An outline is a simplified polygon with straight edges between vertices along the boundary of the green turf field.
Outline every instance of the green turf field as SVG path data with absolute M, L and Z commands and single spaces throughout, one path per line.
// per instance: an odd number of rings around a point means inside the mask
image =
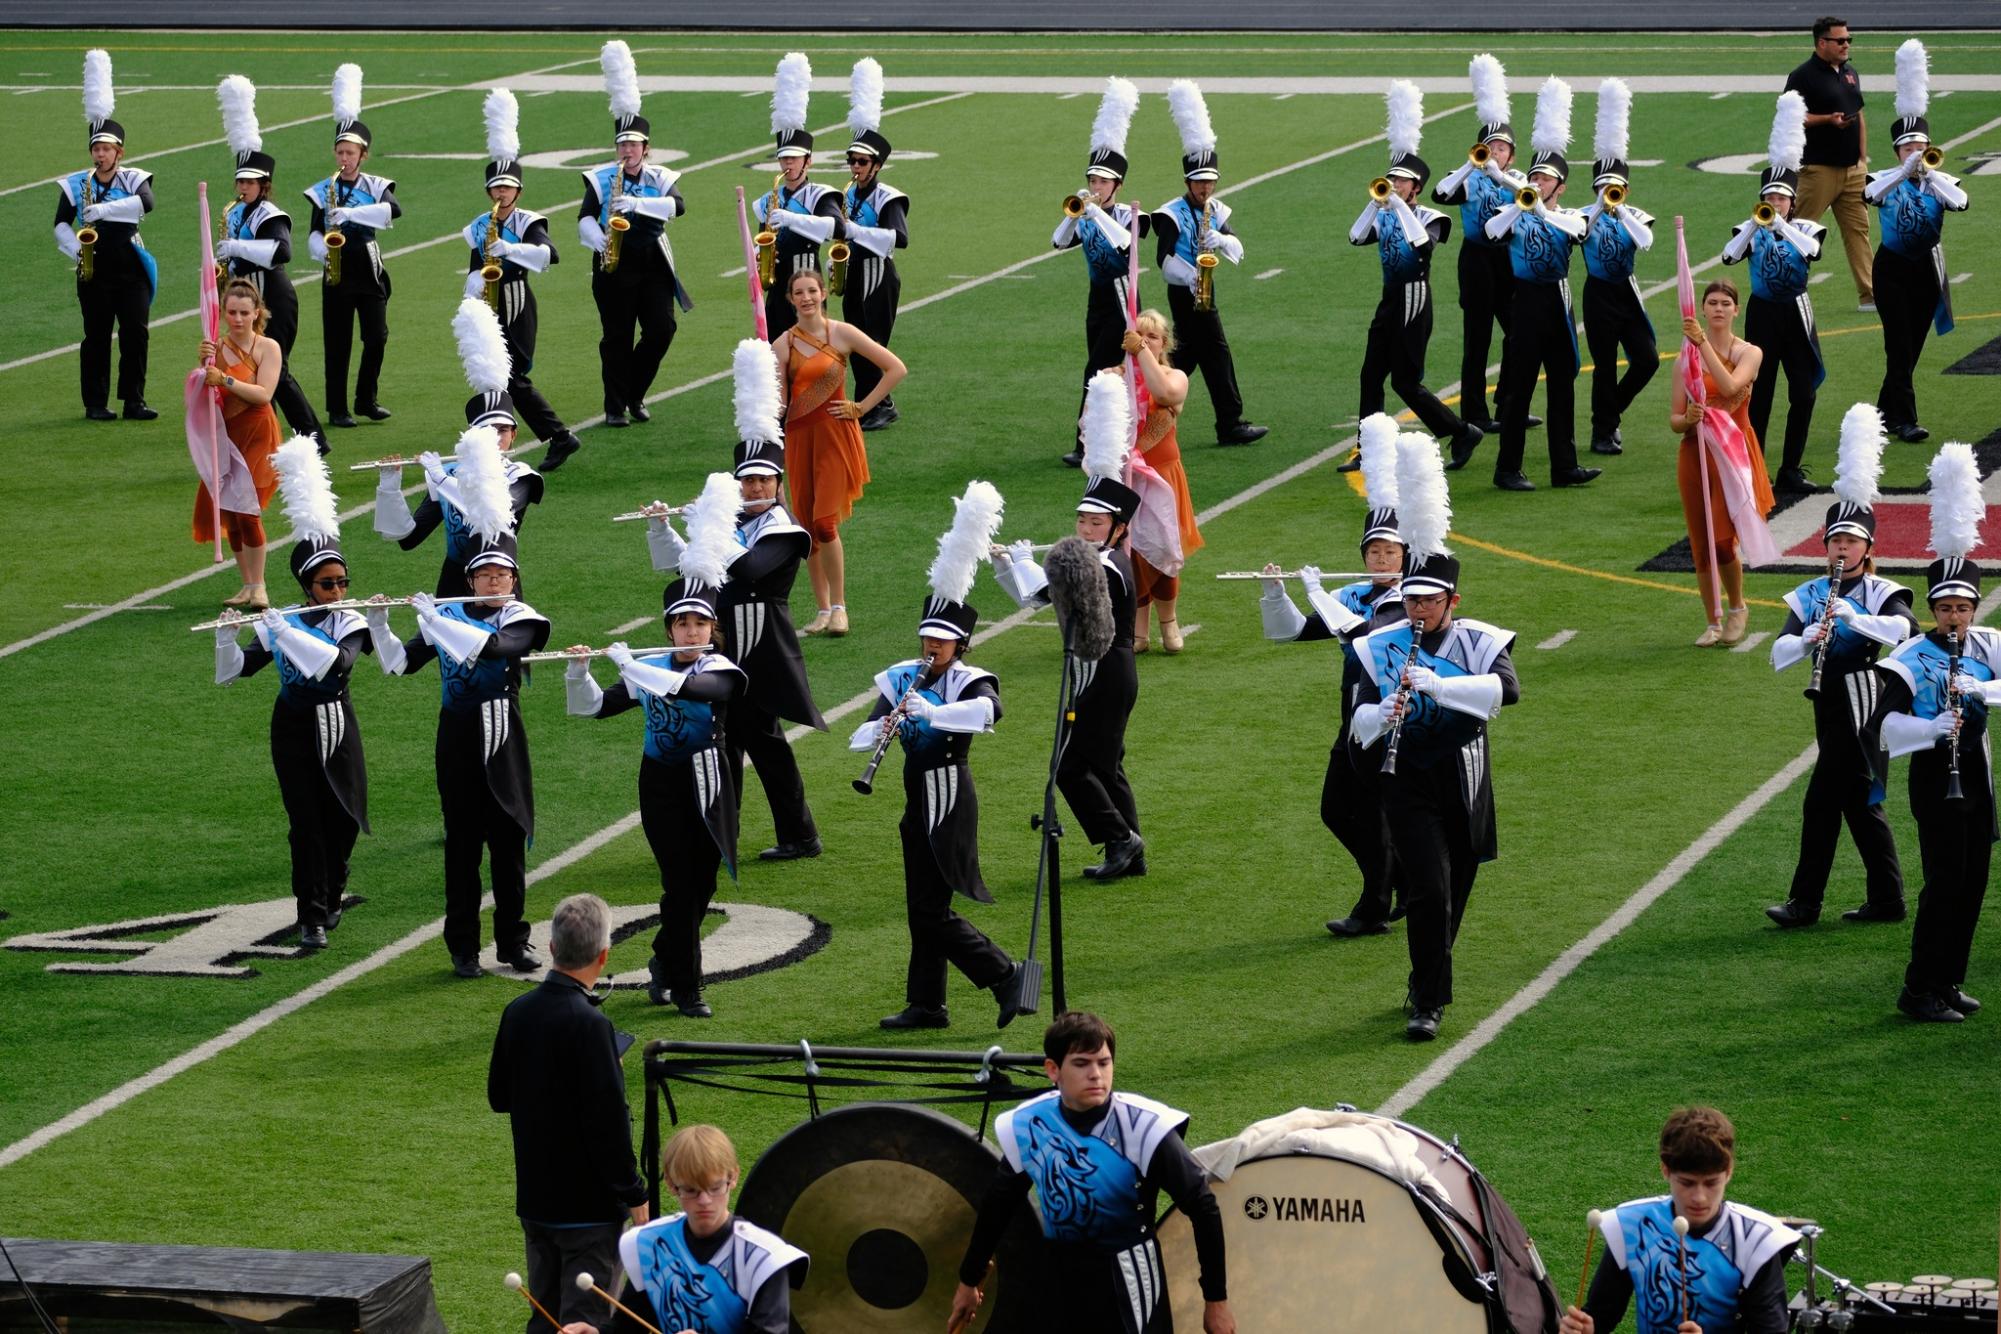
M 1769 930 L 1759 908 L 1785 896 L 1803 779 L 1747 803 L 1811 742 L 1800 673 L 1775 679 L 1763 655 L 1690 652 L 1701 621 L 1690 577 L 1636 569 L 1682 535 L 1663 373 L 1626 419 L 1627 450 L 1588 491 L 1506 495 L 1486 485 L 1492 445 L 1454 483 L 1466 613 L 1515 630 L 1523 697 L 1492 729 L 1502 859 L 1482 870 L 1458 948 L 1458 1000 L 1435 1047 L 1404 1042 L 1402 934 L 1336 943 L 1320 925 L 1353 902 L 1354 868 L 1316 818 L 1334 720 L 1335 653 L 1262 641 L 1254 586 L 1205 577 L 1274 559 L 1342 566 L 1363 508 L 1336 472 L 1379 268 L 1344 236 L 1383 157 L 1381 96 L 1283 92 L 1209 96 L 1246 261 L 1218 281 L 1250 416 L 1274 429 L 1255 449 L 1209 449 L 1207 395 L 1196 387 L 1181 438 L 1209 547 L 1189 565 L 1183 657 L 1146 656 L 1128 757 L 1150 844 L 1150 876 L 1065 898 L 1071 1003 L 1107 1014 L 1123 1035 L 1122 1083 L 1191 1109 L 1198 1142 L 1299 1105 L 1385 1105 L 1463 1144 L 1538 1236 L 1563 1288 L 1583 1209 L 1650 1192 L 1652 1135 L 1675 1104 L 1714 1101 L 1739 1124 L 1742 1199 L 1826 1224 L 1823 1261 L 1859 1280 L 1995 1270 L 1998 1019 L 1920 1030 L 1893 1011 L 1910 927 Z M 229 189 L 213 86 L 227 72 L 250 74 L 301 250 L 298 379 L 320 401 L 319 293 L 303 257 L 303 188 L 328 170 L 327 77 L 340 59 L 364 65 L 375 171 L 395 178 L 405 215 L 383 241 L 396 284 L 383 397 L 395 420 L 334 435 L 334 464 L 451 445 L 467 392 L 448 335 L 467 257 L 455 234 L 484 205 L 478 83 L 515 81 L 525 153 L 569 151 L 565 166 L 530 170 L 523 205 L 549 213 L 564 262 L 541 279 L 537 382 L 572 423 L 597 412 L 596 322 L 571 215 L 607 137 L 593 35 L 0 34 L 0 227 L 17 242 L 0 351 L 8 525 L 0 535 L 1 938 L 286 897 L 285 825 L 267 754 L 268 679 L 212 688 L 208 637 L 187 634 L 236 583 L 186 537 L 193 482 L 179 422 L 85 424 L 76 397 L 74 295 L 48 235 L 58 174 L 82 166 L 77 70 L 87 45 L 113 52 L 130 154 L 157 177 L 145 238 L 161 262 L 149 397 L 168 410 L 194 357 L 193 306 L 197 181 Z M 511 981 L 455 982 L 438 941 L 392 950 L 442 914 L 432 679 L 389 681 L 361 666 L 353 690 L 370 757 L 374 835 L 357 849 L 351 891 L 367 898 L 317 957 L 252 957 L 248 978 L 151 978 L 46 972 L 48 963 L 120 956 L 0 951 L 0 1218 L 11 1235 L 421 1253 L 435 1259 L 440 1310 L 455 1329 L 520 1317 L 498 1274 L 520 1264 L 505 1123 L 484 1108 L 484 1062 Z M 1260 37 L 807 39 L 705 36 L 633 39 L 641 75 L 763 79 L 794 44 L 838 78 L 861 53 L 946 90 L 890 93 L 891 180 L 915 200 L 895 348 L 911 366 L 897 427 L 867 437 L 876 479 L 846 529 L 855 634 L 808 646 L 815 693 L 830 713 L 912 649 L 924 566 L 966 480 L 989 478 L 1007 495 L 1009 537 L 1066 533 L 1080 478 L 1063 468 L 1081 358 L 1082 260 L 1048 251 L 1059 199 L 1080 171 L 1097 93 L 951 91 L 955 78 L 1463 76 L 1468 55 L 1491 48 L 1517 77 L 1560 73 L 1578 90 L 1571 162 L 1586 163 L 1598 77 L 1679 77 L 1687 90 L 1636 96 L 1634 202 L 1661 220 L 1640 274 L 1658 330 L 1674 328 L 1672 215 L 1703 264 L 1749 209 L 1752 179 L 1694 171 L 1696 161 L 1763 149 L 1772 95 L 1712 91 L 1707 76 L 1782 75 L 1804 55 L 1801 38 L 1535 35 L 1488 40 Z M 766 98 L 727 92 L 648 92 L 645 107 L 690 204 L 672 239 L 694 300 L 659 377 L 650 426 L 592 431 L 523 528 L 523 567 L 558 642 L 600 642 L 660 605 L 640 532 L 605 520 L 654 497 L 685 498 L 729 458 L 728 348 L 748 331 L 732 187 L 769 187 Z M 876 1017 L 900 1007 L 905 942 L 894 789 L 856 796 L 847 716 L 797 748 L 828 853 L 813 863 L 749 867 L 718 898 L 809 913 L 832 935 L 804 962 L 710 988 L 716 1021 L 696 1026 L 620 991 L 606 1012 L 641 1037 L 876 1045 Z M 636 829 L 572 853 L 634 810 L 639 726 L 568 719 L 555 672 L 524 696 L 539 791 L 533 914 L 582 889 L 634 906 L 657 895 L 655 865 Z M 992 906 L 972 916 L 1013 952 L 1023 947 L 1058 657 L 1054 629 L 1033 621 L 983 641 L 973 657 L 1001 675 L 1008 717 L 976 750 Z M 1980 441 L 2001 426 L 2001 385 L 1940 371 L 2001 333 L 2001 255 L 1980 155 L 2001 152 L 2001 91 L 1937 98 L 1929 119 L 1974 200 L 1946 229 L 1959 330 L 1926 347 L 1917 392 L 1934 440 Z M 1828 365 L 1808 461 L 1827 479 L 1842 410 L 1876 394 L 1881 344 L 1831 240 L 1815 295 Z M 1411 1082 L 1671 864 L 1662 898 L 1443 1081 Z M 1163 97 L 1148 95 L 1132 134 L 1129 195 L 1154 206 L 1178 192 L 1178 145 Z M 28 1137 L 316 985 L 322 996 L 25 1153 Z M 428 589 L 439 553 L 381 543 L 360 515 L 346 541 L 359 592 Z M 792 1105 L 697 1092 L 684 1110 L 728 1125 L 749 1158 L 797 1119 Z M 1474 133 L 1470 95 L 1430 92 L 1425 154 L 1442 176 Z M 1429 383 L 1454 381 L 1460 341 L 1451 255 L 1440 258 Z M 954 976 L 952 1031 L 898 1042 L 959 1049 L 991 1041 L 991 1006 Z M 1992 72 L 1993 34 L 1928 37 L 1937 74 Z M 1793 576 L 1757 575 L 1752 629 L 1776 633 Z M 1920 877 L 1899 764 L 1890 805 L 1914 900 Z M 1967 986 L 1995 1000 L 2001 944 L 1990 920 Z M 1918 486 L 1931 449 L 1892 445 L 1884 484 Z M 1897 37 L 1865 33 L 1854 59 L 1866 75 L 1888 73 Z M 846 98 L 816 92 L 811 123 L 836 148 Z M 1857 861 L 1844 847 L 1829 908 L 1860 901 Z M 746 795 L 742 847 L 771 841 L 762 795 Z M 1877 163 L 1887 161 L 1888 93 L 1869 94 Z M 336 471 L 346 505 L 367 503 L 372 477 Z M 995 624 L 1008 602 L 984 580 L 973 597 Z M 530 77 L 581 76 L 588 89 L 543 91 Z M 152 589 L 134 608 L 37 637 Z M 618 969 L 643 967 L 644 936 L 614 954 Z M 1682 854 L 1734 811 L 1706 857 Z

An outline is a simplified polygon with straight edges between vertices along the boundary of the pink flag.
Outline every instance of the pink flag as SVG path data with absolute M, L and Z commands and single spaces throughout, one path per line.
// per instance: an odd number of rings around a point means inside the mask
M 739 210 L 740 231 L 745 260 L 745 268 L 749 298 L 753 314 L 755 331 L 758 338 L 769 342 L 768 324 L 763 292 L 758 274 L 756 249 L 749 222 L 749 208 L 743 186 L 737 186 L 736 191 Z
M 1177 499 L 1170 483 L 1148 464 L 1137 446 L 1152 405 L 1136 355 L 1127 356 L 1126 373 L 1131 394 L 1134 436 L 1127 466 L 1126 483 L 1141 499 L 1130 530 L 1132 546 L 1156 570 L 1169 578 L 1178 575 L 1186 560 L 1181 545 Z M 1136 329 L 1139 307 L 1138 287 L 1140 239 L 1136 230 L 1141 211 L 1135 205 L 1129 253 L 1126 297 L 1127 331 Z
M 226 559 L 221 514 L 223 510 L 256 515 L 262 510 L 247 463 L 227 436 L 221 411 L 222 389 L 209 389 L 204 381 L 208 362 L 190 372 L 185 385 L 185 427 L 191 459 L 212 500 L 217 563 Z M 200 242 L 200 269 L 198 275 L 199 312 L 204 338 L 213 343 L 219 340 L 220 308 L 206 182 L 198 183 Z
M 1701 356 L 1695 344 L 1684 340 L 1676 373 L 1681 379 L 1692 409 L 1699 410 L 1698 439 L 1720 478 L 1723 502 L 1737 531 L 1740 560 L 1750 566 L 1775 563 L 1781 555 L 1756 498 L 1753 477 L 1754 464 L 1748 443 L 1731 414 L 1709 404 L 1702 376 Z M 1693 277 L 1687 258 L 1683 218 L 1676 216 L 1678 295 L 1684 319 L 1697 316 Z

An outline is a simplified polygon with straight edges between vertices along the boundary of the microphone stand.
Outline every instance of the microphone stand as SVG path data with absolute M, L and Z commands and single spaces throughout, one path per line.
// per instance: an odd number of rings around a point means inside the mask
M 1002 1027 L 1021 1015 L 1035 1013 L 1039 1002 L 1044 969 L 1034 955 L 1045 891 L 1049 902 L 1049 968 L 1053 991 L 1054 1014 L 1063 1012 L 1067 1006 L 1063 967 L 1060 901 L 1060 840 L 1063 834 L 1057 803 L 1057 772 L 1069 739 L 1069 730 L 1074 717 L 1075 677 L 1070 628 L 1066 622 L 1060 626 L 1063 639 L 1063 665 L 1057 719 L 1041 814 L 1030 818 L 1030 827 L 1040 832 L 1040 846 L 1028 949 L 1016 985 L 1000 1018 Z

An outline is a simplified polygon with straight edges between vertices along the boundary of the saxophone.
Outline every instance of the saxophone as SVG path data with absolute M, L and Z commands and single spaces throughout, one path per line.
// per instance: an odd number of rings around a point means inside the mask
M 1194 308 L 1202 312 L 1215 310 L 1214 285 L 1214 274 L 1219 262 L 1217 255 L 1207 247 L 1211 227 L 1210 220 L 1214 200 L 1205 202 L 1198 216 L 1198 235 L 1196 261 L 1197 274 L 1194 291 Z
M 218 288 L 226 286 L 229 278 L 229 265 L 226 260 L 218 259 L 215 265 L 215 275 Z M 229 239 L 229 209 L 226 208 L 217 224 L 218 234 L 218 242 Z M 239 204 L 238 207 L 244 208 L 247 214 L 248 206 Z
M 489 211 L 487 232 L 485 237 L 484 260 L 480 272 L 484 285 L 484 298 L 497 314 L 500 309 L 500 285 L 503 269 L 496 247 L 501 237 L 501 225 L 496 211 Z
M 79 281 L 88 283 L 94 280 L 94 248 L 100 234 L 93 225 L 87 223 L 74 231 L 80 247 L 76 272 Z M 94 171 L 85 175 L 84 194 L 86 205 L 102 202 L 103 193 L 108 193 L 108 185 L 101 188 L 97 199 L 92 198 L 92 185 L 95 180 Z
M 760 283 L 766 290 L 774 286 L 776 275 L 775 271 L 777 238 L 773 216 L 780 207 L 780 194 L 783 184 L 783 172 L 775 177 L 763 226 L 753 239 L 757 249 L 757 267 Z
M 827 257 L 829 265 L 828 290 L 830 295 L 839 296 L 844 294 L 852 248 L 846 241 L 836 240 L 829 248 Z M 848 216 L 846 206 L 846 193 L 844 190 L 837 198 L 837 204 L 844 219 Z
M 623 236 L 631 226 L 629 219 L 609 208 L 623 196 L 624 163 L 615 163 L 611 194 L 608 204 L 608 229 L 607 240 L 600 267 L 603 273 L 614 273 L 619 266 Z
M 342 231 L 330 225 L 323 235 L 327 252 L 323 285 L 329 287 L 339 286 L 342 280 L 342 252 L 347 241 Z M 329 200 L 337 206 L 344 207 L 347 200 L 338 176 L 330 181 Z

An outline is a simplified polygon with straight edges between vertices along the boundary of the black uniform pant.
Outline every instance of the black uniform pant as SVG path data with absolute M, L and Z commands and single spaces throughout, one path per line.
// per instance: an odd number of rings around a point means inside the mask
M 292 883 L 300 928 L 324 927 L 343 900 L 349 873 L 349 861 L 360 829 L 330 784 L 318 752 L 316 737 L 286 736 L 274 725 L 270 751 L 289 825 Z
M 906 1004 L 935 1009 L 945 1005 L 948 963 L 957 968 L 978 988 L 991 988 L 1006 980 L 1012 973 L 1012 959 L 973 924 L 953 910 L 953 890 L 940 869 L 927 828 L 922 772 L 906 772 L 906 809 L 898 827 L 903 857 L 910 950 L 906 979 Z
M 1623 416 L 1658 371 L 1659 363 L 1654 333 L 1632 279 L 1613 280 L 1587 276 L 1583 296 L 1583 319 L 1588 348 L 1594 364 L 1591 389 L 1592 440 L 1610 439 L 1620 426 Z M 1617 364 L 1622 349 L 1628 364 L 1623 376 Z
M 436 773 L 445 833 L 445 944 L 453 959 L 478 955 L 480 947 L 481 861 L 487 855 L 494 901 L 494 939 L 503 957 L 527 944 L 528 926 L 524 919 L 526 834 L 492 794 L 485 770 L 480 716 L 477 711 L 460 720 L 458 715 L 442 714 L 435 753 Z
M 874 256 L 856 246 L 850 262 L 842 306 L 842 317 L 884 348 L 889 345 L 899 308 L 901 287 L 900 278 L 893 260 Z M 857 356 L 850 359 L 854 382 L 853 399 L 858 401 L 867 397 L 882 379 L 882 371 L 866 358 Z
M 595 1276 L 620 1273 L 619 1240 L 624 1226 L 620 1223 L 574 1226 L 550 1226 L 522 1219 L 526 1256 L 525 1291 L 565 1323 L 586 1322 L 603 1331 L 613 1328 L 614 1309 L 594 1291 L 578 1289 L 575 1275 L 585 1271 Z M 523 1334 L 550 1334 L 549 1322 L 531 1308 Z
M 1962 781 L 1968 797 L 1958 810 L 1940 800 L 1915 807 L 1924 877 L 1913 929 L 1910 961 L 1905 974 L 1905 985 L 1916 994 L 1938 994 L 1962 984 L 1966 979 L 1972 942 L 1987 888 L 1993 845 L 1993 806 L 1974 785 L 1985 783 L 1979 774 L 1965 774 Z
M 1865 868 L 1867 902 L 1889 910 L 1901 911 L 1904 899 L 1903 883 L 1893 833 L 1880 802 L 1871 804 L 1873 783 L 1852 716 L 1848 674 L 1829 671 L 1824 677 L 1822 697 L 1814 701 L 1819 752 L 1804 798 L 1799 857 L 1788 898 L 1817 911 L 1823 902 L 1844 820 Z
M 653 939 L 650 965 L 656 982 L 677 996 L 699 993 L 702 983 L 700 938 L 704 917 L 716 892 L 721 852 L 699 812 L 692 763 L 670 764 L 643 758 L 639 774 L 639 801 L 642 826 L 661 873 L 660 924 Z
M 1890 429 L 1918 423 L 1918 412 L 1913 381 L 1914 371 L 1928 336 L 1940 298 L 1939 275 L 1931 255 L 1913 261 L 1886 246 L 1878 246 L 1874 262 L 1875 299 L 1882 328 L 1885 368 L 1877 405 Z
M 806 800 L 801 774 L 784 732 L 784 721 L 745 698 L 732 702 L 725 720 L 725 741 L 735 790 L 741 810 L 744 759 L 747 754 L 755 768 L 773 817 L 778 844 L 808 843 L 818 837 L 815 822 Z
M 1369 328 L 1360 379 L 1359 416 L 1364 418 L 1384 410 L 1384 378 L 1434 437 L 1449 439 L 1460 434 L 1464 424 L 1423 382 L 1425 357 L 1433 321 L 1428 280 L 1386 286 Z
M 1171 358 L 1174 367 L 1191 376 L 1199 368 L 1211 402 L 1219 435 L 1244 422 L 1244 407 L 1235 372 L 1232 355 L 1219 310 L 1197 311 L 1192 290 L 1170 283 L 1166 289 L 1173 324 L 1176 346 Z
M 1798 468 L 1803 460 L 1816 400 L 1816 381 L 1819 362 L 1801 304 L 1806 297 L 1771 300 L 1752 295 L 1748 300 L 1745 338 L 1764 353 L 1749 401 L 1749 420 L 1761 448 L 1769 452 L 1768 425 L 1776 395 L 1777 379 L 1783 369 L 1788 386 L 1788 409 L 1780 468 Z
M 1501 438 L 1496 473 L 1522 472 L 1529 406 L 1540 371 L 1546 375 L 1545 424 L 1552 477 L 1561 475 L 1578 467 L 1574 435 L 1574 395 L 1578 364 L 1566 282 L 1555 284 L 1521 282 L 1516 285 L 1512 318 L 1497 395 L 1501 414 Z
M 665 266 L 640 273 L 628 273 L 622 264 L 615 274 L 593 273 L 592 290 L 598 309 L 602 334 L 599 344 L 604 411 L 608 415 L 622 414 L 631 406 L 641 405 L 677 332 L 674 277 Z
M 1126 327 L 1126 282 L 1123 278 L 1111 283 L 1092 283 L 1089 289 L 1085 325 L 1087 353 L 1078 411 L 1077 444 L 1082 447 L 1082 415 L 1090 381 L 1098 371 L 1120 365 L 1124 358 L 1122 342 Z
M 1043 1238 L 1042 1290 L 1048 1295 L 1039 1310 L 1048 1334 L 1173 1334 L 1172 1306 L 1165 1294 L 1153 1289 L 1151 1275 L 1163 1273 L 1157 1241 L 1151 1237 L 1141 1244 L 1151 1249 L 1152 1257 L 1133 1255 L 1133 1268 L 1128 1272 L 1117 1253 L 1104 1251 L 1094 1242 L 1065 1242 Z M 1144 1304 L 1151 1298 L 1152 1305 L 1145 1324 L 1138 1324 L 1134 1301 Z
M 1358 899 L 1348 915 L 1366 922 L 1385 922 L 1392 911 L 1393 858 L 1380 793 L 1381 780 L 1377 762 L 1364 754 L 1359 762 L 1344 733 L 1332 748 L 1323 787 L 1320 812 L 1324 824 L 1355 860 L 1362 879 Z
M 282 357 L 280 378 L 273 397 L 273 403 L 284 417 L 292 432 L 319 439 L 323 437 L 322 426 L 306 395 L 290 369 L 290 359 L 298 331 L 298 306 L 296 293 L 288 280 L 276 279 L 267 271 L 259 271 L 262 275 L 260 286 L 268 312 L 265 334 L 280 346 Z
M 567 432 L 566 425 L 528 375 L 533 365 L 538 338 L 539 318 L 533 290 L 524 278 L 502 284 L 500 309 L 503 337 L 510 356 L 511 370 L 506 390 L 526 426 L 536 439 L 545 441 Z
M 79 358 L 81 397 L 85 410 L 104 409 L 108 404 L 111 387 L 111 344 L 115 323 L 120 347 L 116 395 L 127 404 L 144 400 L 149 341 L 150 288 L 142 272 L 135 271 L 128 277 L 115 277 L 101 271 L 89 282 L 76 283 L 83 324 L 83 336 Z
M 1402 769 L 1388 781 L 1382 799 L 1407 906 L 1406 927 L 1410 962 L 1409 993 L 1411 1006 L 1418 1011 L 1440 1009 L 1452 1002 L 1452 949 L 1479 866 L 1460 789 L 1456 752 L 1430 769 Z
M 1502 363 L 1504 368 L 1509 354 L 1513 304 L 1516 283 L 1507 246 L 1478 243 L 1469 240 L 1460 246 L 1458 257 L 1459 304 L 1463 314 L 1463 334 L 1461 384 L 1461 415 L 1470 420 L 1486 420 L 1486 374 L 1494 324 L 1502 329 Z M 1505 387 L 1496 386 L 1494 418 L 1499 418 L 1505 398 Z
M 326 400 L 330 417 L 349 415 L 347 380 L 355 329 L 359 325 L 362 351 L 354 382 L 353 407 L 363 413 L 379 405 L 379 380 L 388 338 L 387 295 L 345 283 L 323 288 L 322 323 L 325 346 Z
M 1056 783 L 1091 844 L 1109 844 L 1140 834 L 1135 797 L 1123 766 L 1125 730 L 1136 698 L 1136 687 L 1130 691 L 1115 690 L 1116 682 L 1099 681 L 1075 704 L 1075 716 L 1057 768 Z M 1109 659 L 1100 662 L 1102 672 Z

